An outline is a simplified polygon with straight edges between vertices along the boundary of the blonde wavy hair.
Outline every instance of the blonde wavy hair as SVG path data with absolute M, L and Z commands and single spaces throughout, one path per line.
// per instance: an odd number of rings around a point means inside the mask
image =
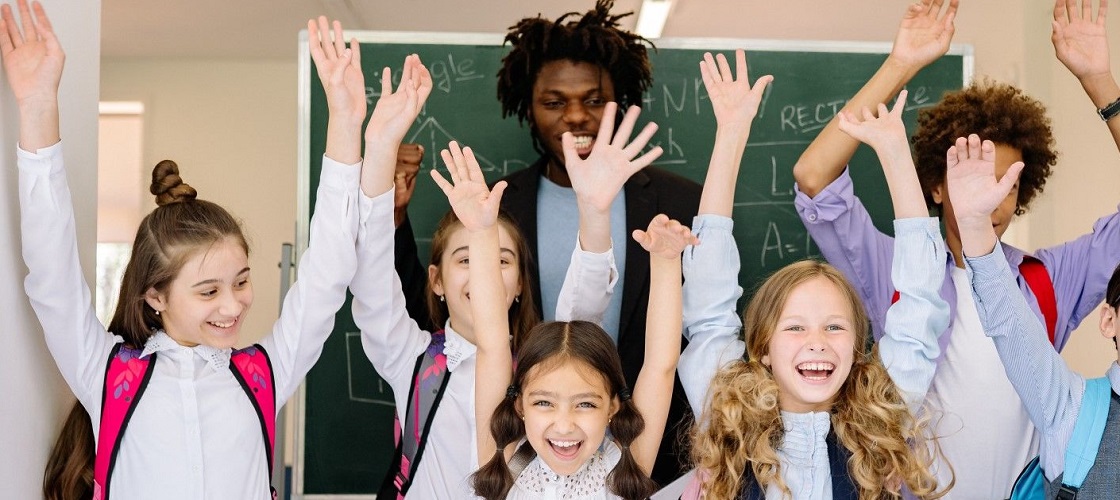
M 692 460 L 697 467 L 706 472 L 704 488 L 706 498 L 736 498 L 742 487 L 743 473 L 749 464 L 762 490 L 774 483 L 788 498 L 792 494 L 780 476 L 778 451 L 784 432 L 779 403 L 779 388 L 769 368 L 759 362 L 768 352 L 769 343 L 788 297 L 796 287 L 814 278 L 822 277 L 833 283 L 850 303 L 856 339 L 853 366 L 831 409 L 831 425 L 842 446 L 852 453 L 847 467 L 862 500 L 899 496 L 902 483 L 920 498 L 940 498 L 948 489 L 938 490 L 936 477 L 930 471 L 934 454 L 939 453 L 935 439 L 929 440 L 929 418 L 914 418 L 879 358 L 877 346 L 869 352 L 864 349 L 868 340 L 868 317 L 855 290 L 837 269 L 820 261 L 806 260 L 789 265 L 776 272 L 765 281 L 747 307 L 743 321 L 748 360 L 737 361 L 719 371 L 712 381 L 704 414 L 693 429 Z

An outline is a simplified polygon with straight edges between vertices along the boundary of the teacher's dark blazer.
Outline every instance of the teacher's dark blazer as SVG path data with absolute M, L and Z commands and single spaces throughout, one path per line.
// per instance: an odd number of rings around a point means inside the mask
M 636 229 L 646 229 L 651 219 L 661 213 L 689 226 L 698 210 L 701 186 L 693 181 L 654 167 L 648 167 L 633 175 L 625 184 L 626 235 Z M 627 383 L 632 387 L 643 364 L 645 345 L 645 326 L 649 292 L 649 254 L 631 238 L 627 237 L 618 344 L 619 353 Z M 532 252 L 532 289 L 538 310 L 542 303 L 539 283 L 537 205 L 539 185 L 545 170 L 546 158 L 541 158 L 530 166 L 502 178 L 509 184 L 500 204 L 515 219 Z M 687 447 L 681 445 L 681 431 L 687 432 L 692 420 L 688 417 L 691 411 L 678 378 L 675 385 L 664 437 L 652 477 L 664 486 L 687 470 Z M 406 220 L 396 232 L 396 266 L 406 293 L 409 312 L 422 326 L 428 322 L 423 300 L 423 288 L 428 277 L 416 258 L 416 249 L 410 225 Z M 570 215 L 577 216 L 577 207 L 573 204 Z

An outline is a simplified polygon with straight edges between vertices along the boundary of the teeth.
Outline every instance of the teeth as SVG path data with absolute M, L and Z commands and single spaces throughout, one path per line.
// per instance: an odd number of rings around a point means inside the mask
M 802 363 L 797 366 L 798 370 L 825 371 L 834 370 L 835 366 L 831 363 L 823 362 L 805 362 L 807 363 Z
M 232 326 L 235 322 L 235 320 L 233 321 L 225 322 L 226 323 L 212 322 L 209 323 L 213 325 L 220 328 L 228 328 Z
M 571 447 L 577 445 L 580 441 L 566 441 L 554 440 L 550 439 L 549 442 L 553 445 L 558 447 L 565 448 Z
M 577 149 L 585 149 L 591 146 L 593 139 L 591 136 L 574 136 L 574 144 Z

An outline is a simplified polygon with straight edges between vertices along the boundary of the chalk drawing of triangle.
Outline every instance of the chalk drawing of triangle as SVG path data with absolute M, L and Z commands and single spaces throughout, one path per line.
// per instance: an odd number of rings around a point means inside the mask
M 457 139 L 440 124 L 435 117 L 428 117 L 422 121 L 421 125 L 407 138 L 405 142 L 423 144 L 432 168 L 437 168 L 444 170 L 439 155 L 434 153 L 447 148 L 450 141 Z M 483 172 L 501 172 L 502 170 L 486 157 L 475 151 L 475 156 Z

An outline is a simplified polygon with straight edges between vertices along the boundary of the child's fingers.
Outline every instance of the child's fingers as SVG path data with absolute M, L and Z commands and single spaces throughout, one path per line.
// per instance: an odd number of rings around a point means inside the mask
M 737 49 L 735 53 L 736 55 L 736 67 L 737 81 L 747 82 L 749 81 L 748 74 L 748 67 L 747 67 L 745 51 L 742 49 Z
M 646 145 L 656 132 L 658 129 L 658 125 L 653 122 L 649 122 L 632 142 L 627 145 L 621 150 L 627 155 L 626 158 L 632 158 L 638 154 Z
M 956 145 L 948 147 L 946 154 L 946 158 L 947 170 L 951 170 L 959 164 L 959 154 Z
M 466 170 L 470 181 L 481 183 L 485 184 L 485 177 L 477 160 L 472 148 L 468 147 L 464 147 L 462 151 L 464 164 Z
M 24 41 L 37 41 L 36 31 L 27 0 L 20 0 L 18 3 L 18 9 L 22 26 L 22 32 Z
M 493 213 L 497 213 L 500 209 L 501 199 L 508 184 L 504 181 L 499 181 L 494 186 L 489 196 L 486 201 L 487 206 Z
M 1097 15 L 1096 24 L 1100 26 L 1105 26 L 1105 21 L 1107 16 L 1108 4 L 1108 0 L 1101 0 L 1098 9 Z
M 356 37 L 351 39 L 349 46 L 352 53 L 350 62 L 352 66 L 360 70 L 361 68 L 361 62 L 360 58 L 361 54 L 360 45 Z
M 443 149 L 440 153 L 441 158 L 448 171 L 451 182 L 455 185 L 459 185 L 462 181 L 458 166 L 456 164 L 451 152 L 447 149 Z M 450 143 L 454 145 L 454 142 Z
M 981 147 L 981 159 L 988 162 L 995 162 L 995 154 L 994 143 L 989 140 L 983 140 Z
M 23 44 L 23 37 L 15 20 L 10 5 L 6 4 L 0 6 L 0 13 L 8 36 L 6 37 L 10 42 L 12 48 L 20 48 Z
M 874 115 L 868 106 L 863 106 L 861 110 L 862 117 L 862 121 L 866 122 L 867 121 L 871 121 L 875 119 Z
M 764 75 L 757 80 L 751 90 L 752 93 L 760 94 L 764 93 L 767 87 L 773 82 L 774 78 L 772 75 Z
M 1025 167 L 1025 163 L 1021 161 L 1012 164 L 1005 173 L 1003 177 L 998 181 L 1003 193 L 1008 193 L 1011 191 Z
M 626 146 L 628 139 L 632 133 L 638 117 L 641 111 L 639 106 L 630 106 L 627 110 L 622 121 L 613 136 L 611 144 L 621 148 Z
M 968 148 L 967 150 L 968 154 L 968 158 L 977 159 L 981 159 L 981 148 L 982 144 L 980 139 L 977 134 L 969 134 L 967 142 Z
M 381 80 L 381 91 L 380 98 L 384 98 L 392 95 L 391 76 L 391 71 L 389 67 L 384 67 L 382 71 Z
M 35 14 L 36 24 L 38 27 L 38 32 L 41 37 L 45 38 L 45 35 L 50 34 L 53 38 L 53 27 L 42 5 L 39 1 L 35 1 L 32 5 Z
M 341 55 L 345 49 L 345 38 L 343 37 L 342 28 L 340 21 L 336 20 L 332 22 L 333 34 L 333 44 L 337 55 Z
M 720 53 L 715 56 L 719 68 L 720 74 L 721 79 L 725 82 L 733 81 L 732 72 L 726 57 L 724 54 Z
M 446 180 L 436 169 L 432 169 L 430 172 L 432 178 L 440 189 L 446 196 L 450 196 L 453 189 L 453 185 Z
M 908 91 L 904 88 L 899 94 L 890 112 L 896 115 L 901 115 L 905 107 L 906 100 L 908 95 Z
M 884 103 L 877 103 L 877 117 L 882 118 L 887 117 L 890 113 L 887 107 Z
M 648 250 L 649 246 L 652 242 L 652 239 L 650 235 L 644 231 L 639 229 L 635 229 L 632 233 L 632 238 L 640 245 L 644 248 Z
M 647 232 L 652 232 L 657 228 L 666 226 L 670 220 L 668 216 L 662 213 L 663 214 L 658 214 L 653 217 L 647 227 Z
M 715 82 L 707 61 L 702 60 L 699 64 L 701 75 L 705 88 L 709 95 L 713 93 Z M 706 56 L 710 56 L 710 54 L 706 54 Z
M 418 82 L 418 101 L 421 106 L 425 103 L 433 87 L 433 81 L 430 72 L 427 67 L 423 64 L 418 55 L 416 55 L 417 67 L 416 78 Z
M 852 135 L 855 130 L 855 125 L 852 118 L 850 118 L 848 113 L 844 111 L 840 111 L 837 115 L 838 121 L 838 128 L 842 131 L 850 135 Z

